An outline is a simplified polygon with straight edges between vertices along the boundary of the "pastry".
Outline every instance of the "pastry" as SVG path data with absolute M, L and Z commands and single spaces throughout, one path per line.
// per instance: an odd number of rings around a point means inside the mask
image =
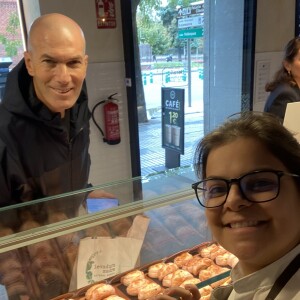
M 149 279 L 143 278 L 141 279 L 137 279 L 133 281 L 127 286 L 126 290 L 127 294 L 131 295 L 132 296 L 137 296 L 138 294 L 138 292 L 143 285 L 148 284 L 151 282 Z
M 199 255 L 196 255 L 190 260 L 182 267 L 183 269 L 188 271 L 194 275 L 197 276 L 201 270 L 208 268 L 209 266 L 213 264 L 213 261 L 209 258 L 204 257 L 204 258 Z
M 51 255 L 47 253 L 42 253 L 42 254 L 35 257 L 32 261 L 32 268 L 33 272 L 37 272 L 41 269 L 48 267 L 54 267 L 58 268 L 59 267 L 57 259 L 56 259 Z
M 148 276 L 152 278 L 158 278 L 159 270 L 166 264 L 161 262 L 150 266 L 148 269 Z
M 22 272 L 22 266 L 18 259 L 9 258 L 11 259 L 3 260 L 0 265 L 0 274 L 9 271 L 9 272 L 13 270 L 19 270 L 17 271 Z
M 184 265 L 190 260 L 193 258 L 193 255 L 187 252 L 185 252 L 179 255 L 174 258 L 174 262 L 178 267 L 182 267 Z
M 104 283 L 94 284 L 91 288 L 90 287 L 87 291 L 85 295 L 85 299 L 88 300 L 101 300 L 110 296 L 116 294 L 115 288 L 112 285 Z
M 185 280 L 193 278 L 193 275 L 189 272 L 185 270 L 179 269 L 172 274 L 171 282 L 171 286 L 180 286 Z
M 144 279 L 145 277 L 145 273 L 139 270 L 135 270 L 128 273 L 121 277 L 121 280 L 120 280 L 123 285 L 127 286 L 132 282 L 135 280 L 140 279 Z
M 162 287 L 158 284 L 154 282 L 152 282 L 148 284 L 141 287 L 138 294 L 138 299 L 140 300 L 144 300 L 157 295 L 163 291 Z
M 164 277 L 162 281 L 162 285 L 165 287 L 171 287 L 172 283 L 172 279 L 173 273 L 170 273 L 168 274 Z
M 102 300 L 125 300 L 127 299 L 120 296 L 116 295 L 111 295 L 107 297 Z
M 185 288 L 185 285 L 190 284 L 196 285 L 197 284 L 201 282 L 199 278 L 192 277 L 194 278 L 190 278 L 185 280 L 181 283 L 180 287 Z
M 218 245 L 214 244 L 211 244 L 211 245 L 200 249 L 200 254 L 202 257 L 206 257 L 211 258 L 211 253 L 212 253 L 218 250 L 219 249 Z
M 210 298 L 211 293 L 213 289 L 212 287 L 208 285 L 209 286 L 206 286 L 202 288 L 199 289 L 199 292 L 201 296 L 201 299 L 206 299 L 205 297 L 209 297 L 209 298 L 206 298 L 209 299 Z
M 226 253 L 216 256 L 215 261 L 217 265 L 222 266 L 227 266 L 228 264 L 229 253 Z
M 178 269 L 178 267 L 175 263 L 169 262 L 170 263 L 165 263 L 165 264 L 158 272 L 158 278 L 160 281 L 163 280 L 164 277 L 170 273 L 172 273 Z
M 4 273 L 5 274 L 1 276 L 1 280 L 0 281 L 4 286 L 8 286 L 13 284 L 14 283 L 20 282 L 24 282 L 25 278 L 24 274 L 18 270 L 9 270 L 8 272 Z
M 212 277 L 213 276 L 211 271 L 210 271 L 206 269 L 200 271 L 198 276 L 201 281 L 204 281 Z

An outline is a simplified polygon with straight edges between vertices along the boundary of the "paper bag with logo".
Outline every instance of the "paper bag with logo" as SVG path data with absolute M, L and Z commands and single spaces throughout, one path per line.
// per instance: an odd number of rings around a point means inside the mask
M 107 237 L 88 237 L 81 240 L 79 247 L 77 265 L 77 289 L 92 283 L 105 279 L 123 272 L 132 269 L 136 266 L 145 235 L 149 224 L 149 220 L 146 216 L 138 215 L 134 218 L 133 223 L 128 232 L 126 237 L 117 237 L 113 238 Z

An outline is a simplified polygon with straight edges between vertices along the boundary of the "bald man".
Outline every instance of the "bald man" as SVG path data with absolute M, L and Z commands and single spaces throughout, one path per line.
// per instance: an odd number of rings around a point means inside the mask
M 42 16 L 35 20 L 30 29 L 28 43 L 28 49 L 24 54 L 24 59 L 9 73 L 4 98 L 0 106 L 0 161 L 1 165 L 0 174 L 0 207 L 77 190 L 87 187 L 90 167 L 89 144 L 89 122 L 91 114 L 88 108 L 88 99 L 85 82 L 88 61 L 88 57 L 85 52 L 86 45 L 84 35 L 78 24 L 66 16 L 59 14 L 50 14 Z M 69 213 L 81 203 L 82 195 L 78 197 L 72 197 L 72 205 L 67 204 L 70 199 L 54 204 L 55 209 Z M 45 220 L 45 216 L 40 209 L 35 217 Z M 0 215 L 0 227 L 3 221 Z

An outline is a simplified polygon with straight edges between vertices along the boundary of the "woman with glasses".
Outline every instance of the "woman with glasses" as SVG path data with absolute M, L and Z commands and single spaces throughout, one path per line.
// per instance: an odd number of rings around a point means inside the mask
M 268 299 L 285 300 L 300 299 L 300 244 L 300 145 L 290 132 L 282 126 L 279 119 L 269 114 L 254 114 L 248 113 L 229 120 L 202 139 L 197 147 L 195 155 L 195 168 L 200 181 L 192 185 L 200 205 L 204 206 L 209 228 L 214 240 L 238 258 L 239 262 L 231 271 L 232 284 L 214 289 L 211 299 L 221 300 L 226 299 L 233 300 Z M 180 298 L 184 300 L 195 300 L 201 298 L 196 287 L 189 285 L 183 289 L 173 287 L 157 298 L 167 300 L 173 298 Z
M 296 102 L 300 101 L 300 89 L 299 91 L 300 83 L 300 37 L 295 37 L 287 43 L 281 68 L 275 73 L 274 79 L 270 82 L 266 84 L 265 90 L 270 93 L 266 102 L 264 109 L 265 112 L 269 112 L 274 114 L 283 119 L 284 119 L 287 104 L 291 102 Z

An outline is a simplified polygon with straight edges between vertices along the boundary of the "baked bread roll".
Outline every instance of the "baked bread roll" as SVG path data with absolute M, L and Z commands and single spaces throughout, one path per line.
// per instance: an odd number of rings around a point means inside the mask
M 19 270 L 17 271 L 22 272 L 23 269 L 21 264 L 19 260 L 18 259 L 10 258 L 11 259 L 4 260 L 1 262 L 0 267 L 0 273 L 4 273 L 9 272 L 13 270 Z
M 206 286 L 202 288 L 199 289 L 199 292 L 201 296 L 201 299 L 210 299 L 210 296 L 213 289 L 212 287 L 208 285 L 209 286 Z M 206 297 L 208 298 L 205 298 Z
M 59 268 L 59 265 L 57 259 L 52 256 L 51 254 L 47 253 L 42 253 L 42 254 L 35 257 L 32 261 L 32 269 L 34 273 L 37 273 L 41 269 L 49 267 L 54 267 Z
M 144 300 L 157 295 L 163 291 L 162 287 L 158 284 L 154 282 L 152 282 L 148 284 L 141 287 L 138 293 L 138 299 L 140 300 Z
M 158 278 L 161 282 L 165 276 L 171 273 L 172 273 L 178 269 L 178 267 L 175 263 L 169 262 L 170 263 L 165 263 L 165 264 L 158 272 Z
M 187 279 L 181 283 L 180 287 L 185 288 L 185 285 L 190 284 L 196 285 L 197 284 L 201 282 L 199 278 L 196 278 L 195 277 Z
M 193 278 L 193 275 L 189 272 L 185 270 L 181 269 L 177 269 L 172 275 L 171 281 L 171 285 L 172 287 L 176 286 L 180 286 L 185 280 Z
M 174 258 L 174 262 L 178 267 L 182 267 L 184 265 L 190 260 L 193 258 L 193 255 L 187 252 L 185 252 L 179 255 Z
M 168 274 L 164 277 L 162 281 L 162 285 L 165 287 L 171 287 L 172 283 L 172 279 L 173 273 L 170 273 Z
M 148 276 L 152 278 L 158 278 L 159 274 L 159 270 L 165 265 L 165 263 L 161 262 L 150 266 L 148 269 Z
M 102 300 L 127 300 L 127 299 L 117 295 L 111 295 L 107 297 Z
M 121 277 L 121 279 L 120 280 L 123 285 L 127 286 L 132 282 L 138 279 L 144 279 L 145 277 L 145 275 L 143 271 L 138 270 L 134 270 L 130 272 Z
M 137 296 L 140 289 L 143 286 L 150 283 L 151 281 L 151 280 L 144 278 L 140 279 L 137 279 L 133 281 L 127 286 L 126 290 L 127 294 L 131 295 L 132 296 Z
M 85 299 L 88 300 L 101 300 L 110 296 L 116 294 L 115 288 L 112 285 L 104 283 L 94 284 L 91 288 L 90 287 L 87 291 L 85 295 Z
M 212 266 L 213 262 L 210 258 L 204 258 L 199 255 L 196 255 L 190 260 L 182 267 L 183 269 L 188 271 L 193 274 L 193 275 L 198 276 L 200 270 L 207 269 L 211 264 Z

